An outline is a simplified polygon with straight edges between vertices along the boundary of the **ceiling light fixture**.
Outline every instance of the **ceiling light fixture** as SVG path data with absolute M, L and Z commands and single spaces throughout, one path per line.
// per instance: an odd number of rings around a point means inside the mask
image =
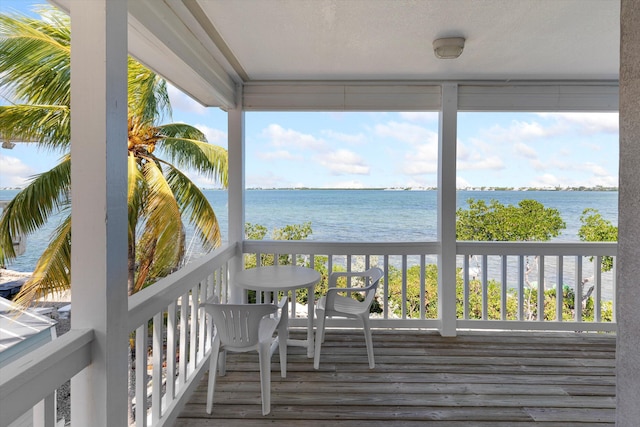
M 450 38 L 442 38 L 434 40 L 433 45 L 434 52 L 436 57 L 440 59 L 454 59 L 459 57 L 463 51 L 465 42 L 465 38 L 461 37 L 452 37 Z

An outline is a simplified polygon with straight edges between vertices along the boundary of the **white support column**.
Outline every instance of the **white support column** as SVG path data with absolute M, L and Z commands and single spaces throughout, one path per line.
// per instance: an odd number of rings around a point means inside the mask
M 640 4 L 635 0 L 621 0 L 620 92 L 619 209 L 619 222 L 616 291 L 617 310 L 616 317 L 618 325 L 617 340 L 616 375 L 617 380 L 616 425 L 622 427 L 637 426 L 640 419 L 640 406 L 637 401 L 640 393 L 640 314 L 638 307 L 640 300 L 640 223 L 640 168 L 640 120 L 640 53 Z
M 237 95 L 236 108 L 228 110 L 228 165 L 229 169 L 228 182 L 228 211 L 229 243 L 240 243 L 244 240 L 245 208 L 245 133 L 244 122 L 245 114 L 242 99 L 242 88 L 239 84 L 236 91 Z M 230 268 L 231 281 L 236 271 L 243 268 L 243 257 L 232 261 Z M 231 302 L 240 302 L 241 294 L 233 286 L 229 288 Z
M 441 245 L 438 261 L 438 296 L 439 312 L 441 317 L 440 332 L 442 336 L 456 336 L 456 330 L 456 211 L 456 163 L 458 88 L 457 84 L 443 84 L 441 109 L 439 119 L 438 187 L 438 239 Z
M 92 346 L 92 363 L 72 379 L 71 388 L 72 417 L 74 426 L 110 427 L 127 425 L 127 315 L 128 311 L 127 288 L 127 79 L 127 0 L 72 0 L 70 4 L 72 35 L 71 66 L 71 100 L 72 211 L 73 223 L 71 263 L 72 267 L 72 328 L 92 328 L 96 334 Z

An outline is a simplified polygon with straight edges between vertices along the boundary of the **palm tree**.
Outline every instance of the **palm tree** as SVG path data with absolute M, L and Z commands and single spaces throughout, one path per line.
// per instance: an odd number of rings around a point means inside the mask
M 50 170 L 33 177 L 29 183 L 6 207 L 0 220 L 0 266 L 15 257 L 11 236 L 33 233 L 46 223 L 50 216 L 62 210 L 66 216 L 54 233 L 48 246 L 38 261 L 32 277 L 23 286 L 16 299 L 19 304 L 28 305 L 45 295 L 70 289 L 71 222 L 69 197 L 71 184 L 70 167 L 70 24 L 68 16 L 50 7 L 44 7 L 38 10 L 42 20 L 20 15 L 0 15 L 0 92 L 8 105 L 0 106 L 0 138 L 34 142 L 44 149 L 60 152 L 62 156 L 58 164 Z M 204 134 L 194 127 L 183 123 L 161 124 L 164 119 L 171 116 L 171 108 L 165 81 L 129 57 L 128 80 L 128 142 L 129 294 L 134 293 L 156 278 L 164 276 L 179 267 L 185 255 L 185 221 L 192 225 L 204 249 L 209 250 L 220 244 L 220 231 L 216 215 L 204 195 L 182 170 L 191 170 L 227 185 L 227 149 L 207 143 Z

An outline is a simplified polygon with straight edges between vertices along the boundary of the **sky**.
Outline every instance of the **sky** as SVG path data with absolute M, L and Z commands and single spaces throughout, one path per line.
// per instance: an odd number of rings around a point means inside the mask
M 435 187 L 437 183 L 437 156 L 438 112 L 247 112 L 245 118 L 246 188 L 291 188 L 295 187 L 346 188 Z M 475 113 L 461 112 L 458 116 L 457 165 L 457 188 L 480 187 L 617 187 L 618 173 L 618 113 Z M 33 175 L 49 169 L 56 163 L 61 154 L 40 150 L 32 144 L 17 144 L 12 150 L 0 149 L 0 187 L 23 187 Z M 175 88 L 169 87 L 174 121 L 188 123 L 202 129 L 210 143 L 227 147 L 227 114 L 218 108 L 205 108 Z M 29 11 L 32 1 L 0 0 L 0 13 L 12 9 Z M 189 175 L 202 188 L 217 188 L 218 184 L 194 174 Z

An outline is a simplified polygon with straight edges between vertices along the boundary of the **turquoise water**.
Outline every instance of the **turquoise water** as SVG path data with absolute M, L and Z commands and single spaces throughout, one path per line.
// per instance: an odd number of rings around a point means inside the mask
M 320 241 L 425 241 L 435 240 L 437 223 L 436 212 L 437 192 L 433 191 L 336 190 L 247 190 L 245 222 L 264 225 L 271 232 L 273 228 L 310 221 L 314 232 L 309 239 Z M 495 199 L 504 204 L 515 204 L 524 199 L 535 199 L 548 207 L 557 208 L 568 226 L 556 240 L 579 241 L 577 234 L 580 224 L 579 218 L 584 208 L 595 208 L 607 219 L 617 225 L 617 192 L 519 191 L 459 191 L 457 195 L 458 207 L 465 207 L 467 198 L 488 200 Z M 27 238 L 27 252 L 14 261 L 9 268 L 21 271 L 32 271 L 38 258 L 46 246 L 49 238 L 59 221 L 59 217 L 53 219 L 43 230 Z M 218 217 L 225 241 L 228 221 L 227 206 L 227 192 L 218 190 L 204 190 Z M 0 190 L 0 200 L 10 200 L 18 191 Z M 197 256 L 200 250 L 196 246 L 192 255 Z

